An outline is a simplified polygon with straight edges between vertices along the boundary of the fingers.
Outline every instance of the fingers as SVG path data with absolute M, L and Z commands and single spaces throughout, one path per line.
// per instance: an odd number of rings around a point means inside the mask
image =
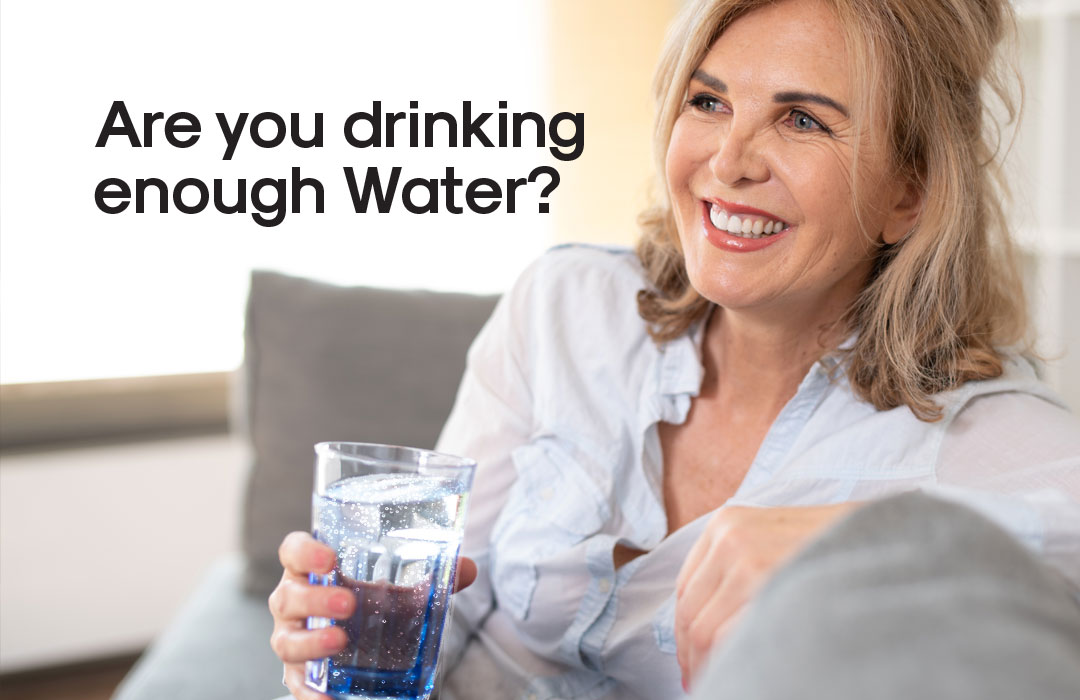
M 310 572 L 325 574 L 332 570 L 336 562 L 336 556 L 333 549 L 324 544 L 317 541 L 308 533 L 300 531 L 288 533 L 279 548 L 279 559 L 286 572 L 295 575 L 301 575 L 305 576 Z
M 711 649 L 715 652 L 729 637 L 742 618 L 746 609 L 746 604 L 736 610 L 721 626 L 715 634 Z
M 328 696 L 314 690 L 305 685 L 305 667 L 303 663 L 286 664 L 284 680 L 286 685 L 296 700 L 327 700 Z
M 310 660 L 321 659 L 337 653 L 343 649 L 347 642 L 347 635 L 341 627 L 328 627 L 314 630 L 283 628 L 275 629 L 270 639 L 271 646 L 277 656 L 285 663 L 300 663 Z
M 677 598 L 683 611 L 692 615 L 701 609 L 723 583 L 730 569 L 734 565 L 736 553 L 722 540 L 713 540 L 707 549 L 696 562 L 692 562 L 688 559 L 684 565 L 687 575 L 684 585 L 677 592 Z
M 275 620 L 285 622 L 298 620 L 302 621 L 309 617 L 322 617 L 338 619 L 348 618 L 355 609 L 356 601 L 355 595 L 346 587 L 310 585 L 301 579 L 284 577 L 269 598 L 269 606 Z
M 704 556 L 711 544 L 707 529 L 697 540 L 691 548 L 681 568 L 676 581 L 676 610 L 674 630 L 676 645 L 676 652 L 677 660 L 683 672 L 683 685 L 687 686 L 687 671 L 689 662 L 688 653 L 688 643 L 686 639 L 686 632 L 694 611 L 687 606 L 684 598 L 687 584 L 701 563 Z
M 739 559 L 740 551 L 737 540 L 733 545 L 732 538 L 733 521 L 727 510 L 721 509 L 711 519 L 705 530 L 692 547 L 685 560 L 676 582 L 676 604 L 675 635 L 677 660 L 683 673 L 684 684 L 689 682 L 702 657 L 711 646 L 714 628 L 707 627 L 715 621 L 718 626 L 724 619 L 718 619 L 728 600 L 737 583 L 730 580 Z M 702 614 L 711 602 L 710 617 L 702 619 Z M 738 609 L 739 603 L 733 606 Z
M 698 571 L 698 565 L 701 561 L 706 559 L 710 551 L 729 537 L 734 524 L 732 514 L 739 509 L 737 507 L 719 509 L 711 518 L 705 530 L 692 546 L 686 557 L 676 580 L 676 593 L 681 596 L 692 578 Z
M 712 540 L 710 532 L 707 528 L 698 539 L 694 542 L 685 559 L 676 580 L 676 595 L 681 596 L 689 579 L 692 575 L 696 567 L 710 547 Z
M 708 667 L 710 660 L 721 648 L 741 619 L 746 607 L 739 607 L 714 633 L 711 643 L 700 650 L 691 652 L 689 668 L 683 672 L 684 688 L 688 690 L 695 684 L 700 681 L 700 677 Z
M 695 678 L 705 665 L 718 640 L 722 639 L 737 616 L 753 595 L 755 588 L 754 580 L 739 568 L 730 573 L 699 610 L 685 631 L 685 663 L 682 667 L 686 678 Z
M 473 560 L 467 557 L 459 557 L 457 564 L 454 593 L 456 593 L 470 586 L 475 580 L 477 576 L 477 565 Z
M 702 613 L 708 603 L 718 594 L 726 590 L 729 585 L 728 579 L 733 562 L 723 540 L 710 540 L 703 536 L 698 542 L 706 541 L 707 551 L 701 552 L 696 560 L 692 560 L 688 557 L 683 568 L 685 575 L 683 587 L 677 592 L 675 624 L 675 635 L 677 659 L 685 675 L 689 675 L 691 664 L 691 650 L 695 648 L 695 643 L 691 636 L 692 625 L 698 624 Z

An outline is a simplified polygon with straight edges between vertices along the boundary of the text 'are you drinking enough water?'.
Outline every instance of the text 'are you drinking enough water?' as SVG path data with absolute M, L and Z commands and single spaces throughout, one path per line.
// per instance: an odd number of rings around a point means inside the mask
M 411 101 L 407 110 L 396 111 L 385 108 L 381 101 L 374 101 L 369 110 L 352 112 L 340 125 L 344 142 L 353 149 L 481 148 L 485 149 L 530 148 L 544 149 L 560 164 L 578 159 L 584 151 L 584 113 L 559 112 L 549 119 L 534 111 L 510 111 L 506 101 L 499 101 L 497 111 L 475 110 L 471 101 L 462 101 L 458 111 L 420 111 L 419 101 Z M 367 167 L 342 164 L 342 180 L 355 214 L 389 213 L 399 206 L 411 214 L 436 214 L 550 212 L 549 198 L 562 179 L 555 165 L 541 164 L 516 177 L 462 177 L 451 164 L 434 173 L 415 173 L 400 165 Z M 289 213 L 302 213 L 306 201 L 318 215 L 325 212 L 325 187 L 321 179 L 304 175 L 300 165 L 291 165 L 288 172 L 256 179 L 183 177 L 172 182 L 149 174 L 132 179 L 105 177 L 97 183 L 93 196 L 98 209 L 106 214 L 165 213 L 198 214 L 211 209 L 224 214 L 248 214 L 255 223 L 268 228 L 279 225 Z M 250 148 L 275 149 L 287 143 L 301 150 L 326 147 L 325 114 L 265 112 L 214 113 L 222 161 L 233 161 Z M 133 115 L 123 100 L 113 101 L 95 142 L 95 148 L 197 148 L 203 136 L 202 121 L 193 112 L 144 112 Z

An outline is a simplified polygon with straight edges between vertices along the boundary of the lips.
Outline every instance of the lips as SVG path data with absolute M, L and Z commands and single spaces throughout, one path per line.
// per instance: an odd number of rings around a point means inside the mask
M 741 252 L 748 252 L 761 249 L 781 238 L 792 228 L 789 223 L 769 212 L 743 205 L 739 205 L 719 200 L 702 202 L 704 219 L 703 232 L 707 240 L 716 247 Z

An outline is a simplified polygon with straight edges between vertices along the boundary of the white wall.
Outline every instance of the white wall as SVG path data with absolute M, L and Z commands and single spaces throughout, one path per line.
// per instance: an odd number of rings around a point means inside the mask
M 527 138 L 525 148 L 352 148 L 343 138 L 345 117 L 382 100 L 385 111 L 407 110 L 411 99 L 423 110 L 461 113 L 463 100 L 473 101 L 474 111 L 496 112 L 502 99 L 511 111 L 534 111 L 549 117 L 543 2 L 315 0 L 309 2 L 192 0 L 180 4 L 118 0 L 104 2 L 7 0 L 0 7 L 0 180 L 3 184 L 0 234 L 0 383 L 231 370 L 241 358 L 241 311 L 251 267 L 276 269 L 343 283 L 482 292 L 504 291 L 523 266 L 551 243 L 550 215 L 539 215 L 537 184 L 521 191 L 519 213 L 411 215 L 398 203 L 390 214 L 354 214 L 342 167 L 403 166 L 403 177 L 441 177 L 449 165 L 464 179 L 526 177 L 537 165 L 563 165 Z M 317 215 L 309 192 L 301 214 L 290 214 L 275 228 L 260 227 L 246 214 L 196 213 L 101 213 L 93 202 L 96 185 L 105 178 L 161 178 L 172 185 L 182 178 L 223 179 L 228 202 L 239 178 L 287 177 L 293 165 L 325 185 L 325 213 Z M 316 111 L 324 114 L 325 146 L 302 150 L 290 142 L 268 150 L 243 140 L 232 160 L 223 162 L 224 142 L 214 114 L 300 113 L 303 133 L 310 133 Z M 103 148 L 94 147 L 114 100 L 123 100 L 139 125 L 142 112 L 191 112 L 201 120 L 200 141 L 185 149 L 168 146 L 158 121 L 152 148 L 135 148 L 116 136 Z M 548 200 L 558 209 L 558 189 Z
M 138 651 L 163 628 L 209 566 L 219 556 L 238 549 L 239 511 L 246 451 L 242 441 L 225 435 L 0 456 L 0 654 L 0 672 Z

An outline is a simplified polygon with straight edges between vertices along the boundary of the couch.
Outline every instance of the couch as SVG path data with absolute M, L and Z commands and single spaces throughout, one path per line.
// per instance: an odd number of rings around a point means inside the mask
M 253 454 L 241 516 L 242 551 L 218 562 L 160 637 L 148 649 L 115 692 L 114 700 L 265 700 L 282 695 L 281 666 L 268 644 L 273 624 L 265 601 L 281 575 L 276 548 L 287 531 L 310 529 L 313 443 L 326 440 L 352 440 L 432 447 L 450 409 L 464 365 L 467 347 L 495 306 L 496 297 L 428 292 L 339 287 L 259 270 L 252 275 L 246 316 L 242 419 L 237 427 L 249 436 Z

